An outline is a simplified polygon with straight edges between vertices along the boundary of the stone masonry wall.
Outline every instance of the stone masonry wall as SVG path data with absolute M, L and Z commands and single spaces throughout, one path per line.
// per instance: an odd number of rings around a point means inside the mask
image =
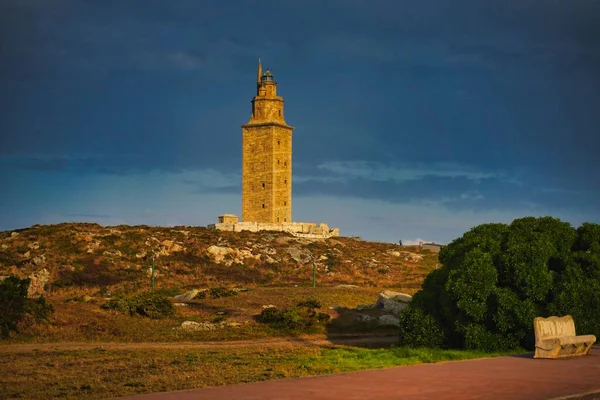
M 218 230 L 238 232 L 245 231 L 257 232 L 262 231 L 275 231 L 292 233 L 297 236 L 309 238 L 319 238 L 339 236 L 339 229 L 337 228 L 330 229 L 327 224 L 323 223 L 318 225 L 314 223 L 293 222 L 291 223 L 268 223 L 246 222 L 242 222 L 238 223 L 219 223 L 208 225 L 209 228 Z
M 273 223 L 292 222 L 292 127 L 285 122 L 283 114 L 284 99 L 277 95 L 277 84 L 272 80 L 263 80 L 259 77 L 257 84 L 257 93 L 252 102 L 252 113 L 247 124 L 242 125 L 242 221 L 247 222 Z M 262 71 L 259 65 L 259 76 Z

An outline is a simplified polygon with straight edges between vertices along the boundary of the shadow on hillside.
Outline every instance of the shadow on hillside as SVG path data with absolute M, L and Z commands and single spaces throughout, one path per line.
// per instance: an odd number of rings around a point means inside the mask
M 236 308 L 227 308 L 227 307 L 211 305 L 203 303 L 195 303 L 190 302 L 186 303 L 188 308 L 191 309 L 201 310 L 211 314 L 215 314 L 219 312 L 224 312 L 231 315 L 235 315 L 240 314 L 240 310 Z
M 380 313 L 378 309 L 356 311 L 355 309 L 341 308 L 335 309 L 335 314 L 326 329 L 327 340 L 335 345 L 345 345 L 368 348 L 385 348 L 398 343 L 398 335 L 397 328 L 393 327 L 386 327 L 378 326 L 377 319 Z
M 356 334 L 344 336 L 336 335 L 327 335 L 327 340 L 333 345 L 345 345 L 349 346 L 374 349 L 381 348 L 387 348 L 398 343 L 398 338 L 397 334 L 391 334 L 385 335 L 379 334 L 366 333 L 362 334 Z

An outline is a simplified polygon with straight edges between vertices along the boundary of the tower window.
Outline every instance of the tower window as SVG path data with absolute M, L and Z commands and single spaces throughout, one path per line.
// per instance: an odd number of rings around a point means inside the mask
M 284 184 L 287 184 L 287 179 L 285 179 L 284 182 Z
M 280 160 L 277 160 L 277 164 L 279 165 L 280 164 Z
M 287 201 L 284 201 L 284 206 L 287 206 Z
M 281 116 L 281 110 L 278 110 L 278 115 Z
M 284 222 L 287 222 L 287 220 L 288 219 L 284 218 Z
M 265 189 L 265 184 L 263 181 L 262 186 L 262 188 Z
M 287 166 L 287 162 L 285 160 L 284 162 L 284 166 Z
M 277 141 L 278 147 L 280 144 L 280 140 Z
M 263 202 L 262 207 L 263 209 L 267 207 L 265 205 Z

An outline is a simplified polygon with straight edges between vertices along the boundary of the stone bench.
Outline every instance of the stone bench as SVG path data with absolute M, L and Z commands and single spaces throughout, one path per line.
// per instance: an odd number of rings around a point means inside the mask
M 535 345 L 535 353 L 534 358 L 555 358 L 585 355 L 589 353 L 596 340 L 595 335 L 576 335 L 574 320 L 569 314 L 562 317 L 552 316 L 548 318 L 537 317 L 534 319 Z

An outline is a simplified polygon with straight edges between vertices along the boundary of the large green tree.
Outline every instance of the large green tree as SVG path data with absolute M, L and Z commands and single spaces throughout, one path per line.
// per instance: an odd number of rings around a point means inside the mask
M 579 332 L 600 334 L 600 225 L 587 223 L 576 230 L 569 224 L 550 217 L 538 218 L 528 217 L 514 220 L 511 224 L 484 224 L 474 228 L 441 249 L 439 256 L 442 268 L 432 272 L 426 279 L 421 290 L 414 296 L 412 304 L 405 312 L 411 323 L 401 325 L 400 342 L 411 346 L 416 332 L 435 332 L 435 340 L 421 340 L 420 343 L 441 343 L 445 346 L 497 350 L 522 346 L 530 348 L 534 345 L 533 322 L 534 317 L 555 314 L 572 314 Z M 443 333 L 443 340 L 439 340 L 438 331 Z

